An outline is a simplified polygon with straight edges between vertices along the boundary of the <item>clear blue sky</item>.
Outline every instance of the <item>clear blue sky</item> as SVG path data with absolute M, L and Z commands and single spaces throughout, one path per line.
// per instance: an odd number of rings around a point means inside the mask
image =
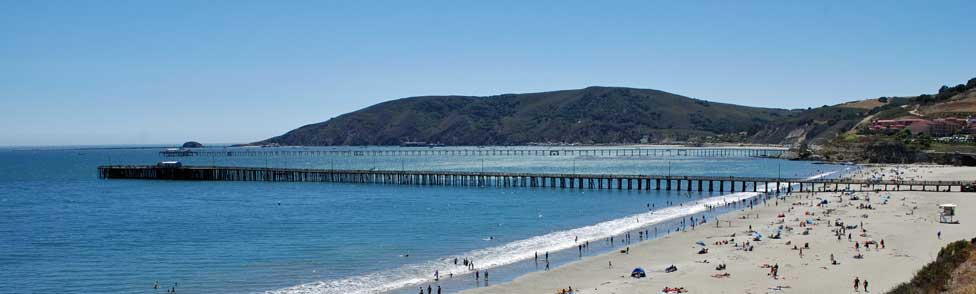
M 798 108 L 890 95 L 911 95 L 934 92 L 940 85 L 962 83 L 976 75 L 976 1 L 762 1 L 635 1 L 631 2 L 569 1 L 38 1 L 0 0 L 0 145 L 149 144 L 198 140 L 204 142 L 249 142 L 277 135 L 299 126 L 320 121 L 389 99 L 432 94 L 488 95 L 579 88 L 594 85 L 653 88 L 698 98 L 755 106 Z

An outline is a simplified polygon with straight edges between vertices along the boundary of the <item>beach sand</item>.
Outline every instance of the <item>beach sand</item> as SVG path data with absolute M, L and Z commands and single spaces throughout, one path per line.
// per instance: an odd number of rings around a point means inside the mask
M 940 248 L 949 242 L 976 237 L 976 193 L 904 192 L 856 193 L 862 200 L 851 200 L 840 193 L 820 193 L 795 193 L 782 200 L 768 200 L 765 204 L 720 216 L 718 222 L 711 220 L 698 228 L 631 245 L 629 254 L 614 252 L 593 256 L 544 272 L 530 273 L 507 283 L 463 291 L 469 294 L 494 293 L 555 293 L 570 286 L 578 293 L 661 293 L 665 287 L 683 287 L 690 293 L 853 293 L 853 279 L 869 280 L 871 293 L 881 293 L 911 279 L 916 271 L 935 258 Z M 896 166 L 868 166 L 853 176 L 864 177 L 884 175 L 893 178 L 892 167 L 902 172 L 897 177 L 937 180 L 976 180 L 976 168 L 908 165 Z M 956 218 L 962 224 L 942 224 L 938 222 L 937 204 L 952 203 L 959 205 Z M 834 232 L 836 219 L 859 228 L 850 230 L 852 240 L 848 241 L 846 233 L 839 241 Z M 636 266 L 646 269 L 648 278 L 636 279 L 628 276 Z M 885 241 L 885 249 L 863 248 L 864 241 Z M 774 279 L 763 265 L 779 264 L 779 277 Z M 748 236 L 750 226 L 765 237 L 760 241 L 752 241 Z M 780 239 L 769 239 L 780 225 L 785 226 Z M 733 245 L 748 241 L 754 248 L 751 252 Z M 703 247 L 696 244 L 703 240 L 709 250 L 708 254 L 696 254 Z M 803 250 L 803 257 L 792 246 L 803 247 L 806 242 L 811 248 Z M 817 207 L 818 198 L 828 199 L 829 205 Z M 665 273 L 664 268 L 675 264 L 677 272 Z M 860 204 L 870 204 L 874 209 L 857 209 Z M 832 265 L 829 260 L 832 253 L 840 264 Z M 733 240 L 727 245 L 714 245 L 716 241 Z M 727 270 L 716 270 L 716 265 L 727 264 Z M 715 278 L 713 274 L 728 273 L 729 277 Z M 800 226 L 807 219 L 814 220 L 812 225 Z M 890 195 L 889 203 L 883 204 L 883 195 Z M 866 234 L 862 236 L 860 228 L 862 221 Z M 855 242 L 860 242 L 861 248 L 855 250 Z M 864 259 L 854 258 L 860 251 Z M 612 260 L 613 268 L 607 268 Z M 936 234 L 941 231 L 941 240 Z

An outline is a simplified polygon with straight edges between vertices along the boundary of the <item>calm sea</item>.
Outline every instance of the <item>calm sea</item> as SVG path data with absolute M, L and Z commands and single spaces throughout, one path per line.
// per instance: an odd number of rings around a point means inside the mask
M 180 293 L 417 293 L 417 286 L 440 285 L 446 293 L 486 285 L 460 267 L 453 266 L 453 257 L 472 258 L 480 268 L 489 268 L 492 283 L 503 282 L 530 271 L 541 270 L 531 256 L 551 250 L 551 267 L 579 259 L 575 239 L 592 240 L 587 256 L 613 249 L 604 240 L 630 231 L 660 227 L 662 232 L 677 224 L 672 218 L 723 212 L 703 212 L 691 203 L 705 201 L 719 202 L 750 195 L 723 196 L 718 193 L 647 191 L 602 191 L 537 188 L 427 187 L 314 183 L 201 182 L 98 180 L 96 166 L 110 164 L 153 164 L 164 159 L 158 149 L 109 149 L 31 150 L 0 148 L 0 293 L 160 293 L 175 286 Z M 757 158 L 460 156 L 353 157 L 335 156 L 297 157 L 214 157 L 179 158 L 184 164 L 327 168 L 605 173 L 806 177 L 845 168 L 840 166 Z M 439 282 L 432 281 L 434 269 L 443 275 Z M 161 289 L 152 289 L 157 280 Z

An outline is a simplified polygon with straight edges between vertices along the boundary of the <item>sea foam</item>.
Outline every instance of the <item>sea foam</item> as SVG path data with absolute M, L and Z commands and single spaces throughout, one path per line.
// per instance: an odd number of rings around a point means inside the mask
M 672 220 L 705 212 L 711 207 L 718 207 L 726 204 L 754 198 L 766 192 L 775 190 L 775 183 L 764 187 L 757 187 L 757 192 L 740 192 L 711 197 L 621 218 L 602 222 L 592 225 L 573 229 L 553 232 L 538 236 L 511 242 L 503 245 L 475 250 L 458 255 L 474 261 L 478 270 L 506 265 L 533 258 L 537 252 L 553 252 L 572 248 L 583 242 L 601 240 Z M 373 293 L 388 291 L 432 281 L 434 272 L 438 271 L 444 275 L 451 273 L 458 275 L 474 272 L 461 265 L 455 265 L 453 261 L 454 255 L 422 263 L 405 265 L 395 269 L 340 279 L 308 283 L 265 292 L 271 294 L 296 294 Z M 821 178 L 834 173 L 830 172 L 811 176 L 809 179 Z M 780 186 L 781 190 L 785 190 L 787 186 Z

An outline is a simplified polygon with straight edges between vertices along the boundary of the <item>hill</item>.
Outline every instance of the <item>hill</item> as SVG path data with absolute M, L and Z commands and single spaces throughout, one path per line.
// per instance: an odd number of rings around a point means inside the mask
M 757 133 L 771 123 L 793 115 L 792 111 L 781 109 L 759 108 L 711 102 L 655 90 L 611 87 L 590 87 L 585 89 L 523 94 L 512 94 L 484 97 L 456 96 L 430 96 L 406 98 L 385 102 L 323 122 L 304 126 L 279 136 L 254 144 L 309 145 L 396 145 L 409 141 L 417 141 L 455 145 L 509 145 L 535 143 L 575 143 L 592 144 L 615 143 L 654 143 L 697 140 L 703 140 L 709 136 L 734 135 L 749 136 Z
M 407 142 L 422 142 L 452 145 L 515 145 L 537 143 L 620 144 L 645 143 L 713 143 L 720 142 L 743 143 L 828 145 L 839 139 L 850 138 L 872 120 L 908 117 L 924 117 L 963 116 L 976 113 L 976 78 L 953 87 L 942 86 L 937 94 L 908 97 L 882 97 L 814 108 L 794 110 L 753 107 L 705 101 L 656 90 L 615 87 L 590 87 L 582 89 L 522 94 L 511 94 L 483 97 L 461 96 L 428 96 L 405 98 L 384 102 L 322 122 L 303 126 L 279 136 L 250 144 L 255 145 L 271 144 L 317 146 L 346 145 L 397 145 Z

